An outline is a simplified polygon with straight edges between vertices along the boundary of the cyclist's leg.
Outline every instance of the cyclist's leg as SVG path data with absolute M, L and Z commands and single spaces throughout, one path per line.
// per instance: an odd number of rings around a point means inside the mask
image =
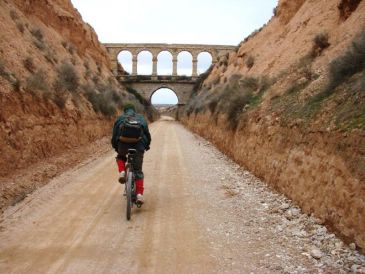
M 126 157 L 128 150 L 128 145 L 120 142 L 118 144 L 118 154 L 116 158 L 116 161 L 118 166 L 118 170 L 120 175 L 119 177 L 119 181 L 120 183 L 124 183 L 125 169 Z
M 136 177 L 136 191 L 137 195 L 139 194 L 143 195 L 144 191 L 144 175 L 142 169 L 144 153 L 138 150 L 135 156 L 135 161 L 134 166 Z

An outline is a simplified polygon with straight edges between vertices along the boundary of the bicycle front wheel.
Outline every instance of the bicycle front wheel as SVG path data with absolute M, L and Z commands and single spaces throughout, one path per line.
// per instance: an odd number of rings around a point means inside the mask
M 133 176 L 132 172 L 128 172 L 127 176 L 126 187 L 126 195 L 127 199 L 126 212 L 126 216 L 127 220 L 130 220 L 131 216 L 132 200 L 132 182 Z

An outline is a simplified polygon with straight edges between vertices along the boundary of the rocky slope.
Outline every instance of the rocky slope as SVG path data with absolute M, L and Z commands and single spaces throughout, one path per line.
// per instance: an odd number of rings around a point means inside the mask
M 28 0 L 0 1 L 0 178 L 19 173 L 40 161 L 60 154 L 67 150 L 88 144 L 108 134 L 117 111 L 125 101 L 136 101 L 135 97 L 128 93 L 112 76 L 106 50 L 99 42 L 96 34 L 92 28 L 83 22 L 81 16 L 68 0 Z M 7 194 L 12 191 L 12 183 L 2 178 L 0 188 L 0 198 L 8 197 L 6 204 L 13 203 Z M 136 102 L 141 111 L 145 107 Z M 26 187 L 22 191 L 26 193 L 31 190 Z
M 365 2 L 358 0 L 341 0 L 321 1 L 299 0 L 295 1 L 281 0 L 272 19 L 261 29 L 253 33 L 240 44 L 235 52 L 221 58 L 212 70 L 186 108 L 182 120 L 188 127 L 210 140 L 239 163 L 243 165 L 298 204 L 308 214 L 313 214 L 349 242 L 355 242 L 359 248 L 365 249 L 365 199 L 365 81 Z

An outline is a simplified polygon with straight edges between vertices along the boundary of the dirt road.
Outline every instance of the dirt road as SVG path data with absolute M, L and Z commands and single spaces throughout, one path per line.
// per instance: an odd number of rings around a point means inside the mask
M 140 209 L 134 209 L 130 223 L 125 218 L 125 201 L 122 195 L 122 186 L 117 183 L 117 175 L 114 157 L 115 153 L 111 151 L 99 157 L 96 161 L 82 165 L 58 177 L 46 186 L 40 189 L 15 206 L 5 211 L 0 224 L 0 273 L 224 273 L 251 273 L 315 272 L 349 269 L 354 264 L 361 266 L 365 261 L 363 257 L 343 246 L 342 242 L 327 232 L 312 218 L 308 218 L 283 197 L 270 191 L 257 179 L 231 162 L 205 141 L 191 134 L 179 124 L 171 120 L 165 119 L 151 125 L 153 142 L 151 149 L 145 156 L 144 169 L 146 178 L 145 189 L 146 204 Z M 334 243 L 342 246 L 335 257 L 330 254 L 331 250 L 325 250 L 322 245 Z M 324 237 L 318 244 L 314 241 L 319 229 Z M 317 257 L 310 253 L 317 247 L 321 253 Z M 357 261 L 344 259 L 351 254 Z M 343 262 L 335 262 L 343 258 Z

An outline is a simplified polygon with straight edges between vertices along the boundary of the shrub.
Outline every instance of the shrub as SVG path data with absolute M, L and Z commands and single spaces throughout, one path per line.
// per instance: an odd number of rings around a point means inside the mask
M 49 49 L 48 48 L 44 54 L 45 59 L 50 63 L 53 64 L 58 63 L 58 60 L 56 56 L 55 55 L 54 51 L 53 51 Z
M 17 78 L 15 78 L 13 82 L 12 80 L 12 86 L 14 91 L 19 92 L 21 89 L 21 81 Z
M 10 10 L 10 16 L 12 19 L 12 20 L 16 21 L 15 20 L 19 19 L 19 17 L 15 10 Z
M 278 8 L 279 7 L 275 7 L 273 10 L 273 15 L 276 16 L 277 16 Z
M 5 67 L 4 63 L 1 59 L 0 62 L 0 76 L 5 77 L 5 79 L 8 75 L 8 74 Z
M 71 43 L 69 45 L 68 43 L 68 48 L 67 48 L 70 54 L 73 55 L 74 54 L 76 49 L 74 45 Z
M 27 57 L 23 62 L 24 67 L 30 72 L 32 72 L 30 73 L 34 72 L 35 68 L 33 61 L 33 59 L 31 57 Z
M 45 92 L 49 91 L 49 87 L 47 82 L 46 79 L 46 73 L 42 70 L 38 70 L 37 72 L 29 76 L 26 82 L 26 89 L 29 91 L 34 93 L 35 92 L 40 91 Z
M 53 101 L 60 109 L 64 109 L 67 99 L 64 93 L 55 93 L 52 99 L 53 99 Z
M 341 1 L 338 6 L 339 11 L 340 13 L 340 17 L 345 20 L 356 10 L 361 0 L 341 0 Z
M 311 58 L 314 58 L 318 56 L 322 53 L 324 49 L 328 48 L 330 45 L 329 41 L 328 43 L 329 36 L 327 32 L 323 32 L 316 35 L 313 39 L 313 46 L 310 55 Z
M 323 32 L 325 33 L 320 33 L 315 36 L 313 40 L 314 43 L 318 48 L 323 49 L 324 49 L 330 46 L 330 43 L 328 42 L 329 36 L 327 32 Z
M 113 116 L 116 112 L 116 108 L 114 104 L 106 98 L 105 94 L 101 93 L 97 93 L 93 88 L 88 87 L 88 89 L 85 94 L 86 94 L 87 99 L 89 100 L 92 105 L 95 112 L 100 112 L 105 115 L 108 116 Z
M 255 61 L 253 56 L 251 55 L 250 54 L 247 58 L 245 63 L 247 68 L 250 69 L 253 67 Z
M 76 72 L 73 66 L 67 63 L 63 63 L 58 67 L 57 72 L 57 78 L 55 82 L 55 89 L 58 91 L 65 91 L 76 92 L 79 86 L 79 77 Z
M 32 28 L 31 33 L 38 41 L 43 42 L 43 37 L 44 39 L 43 33 L 38 27 L 37 29 L 33 29 Z
M 96 75 L 95 74 L 92 78 L 92 80 L 96 86 L 100 81 L 100 78 Z
M 35 40 L 34 39 L 33 43 L 39 50 L 44 51 L 46 48 L 46 46 L 43 41 Z
M 353 75 L 365 69 L 365 28 L 354 40 L 352 44 L 345 54 L 339 57 L 330 63 L 330 68 L 329 73 L 330 71 L 329 83 L 327 87 L 327 91 L 331 91 L 351 77 Z
M 100 74 L 102 72 L 102 68 L 100 63 L 97 63 L 97 69 Z
M 227 119 L 229 123 L 229 128 L 232 130 L 236 130 L 238 126 L 239 122 L 239 118 L 243 111 L 245 106 L 249 103 L 250 98 L 250 94 L 249 93 L 245 93 L 237 97 L 235 95 L 234 100 L 230 100 L 227 111 Z
M 25 28 L 24 27 L 23 23 L 19 22 L 18 21 L 16 25 L 18 29 L 21 33 L 24 33 Z

